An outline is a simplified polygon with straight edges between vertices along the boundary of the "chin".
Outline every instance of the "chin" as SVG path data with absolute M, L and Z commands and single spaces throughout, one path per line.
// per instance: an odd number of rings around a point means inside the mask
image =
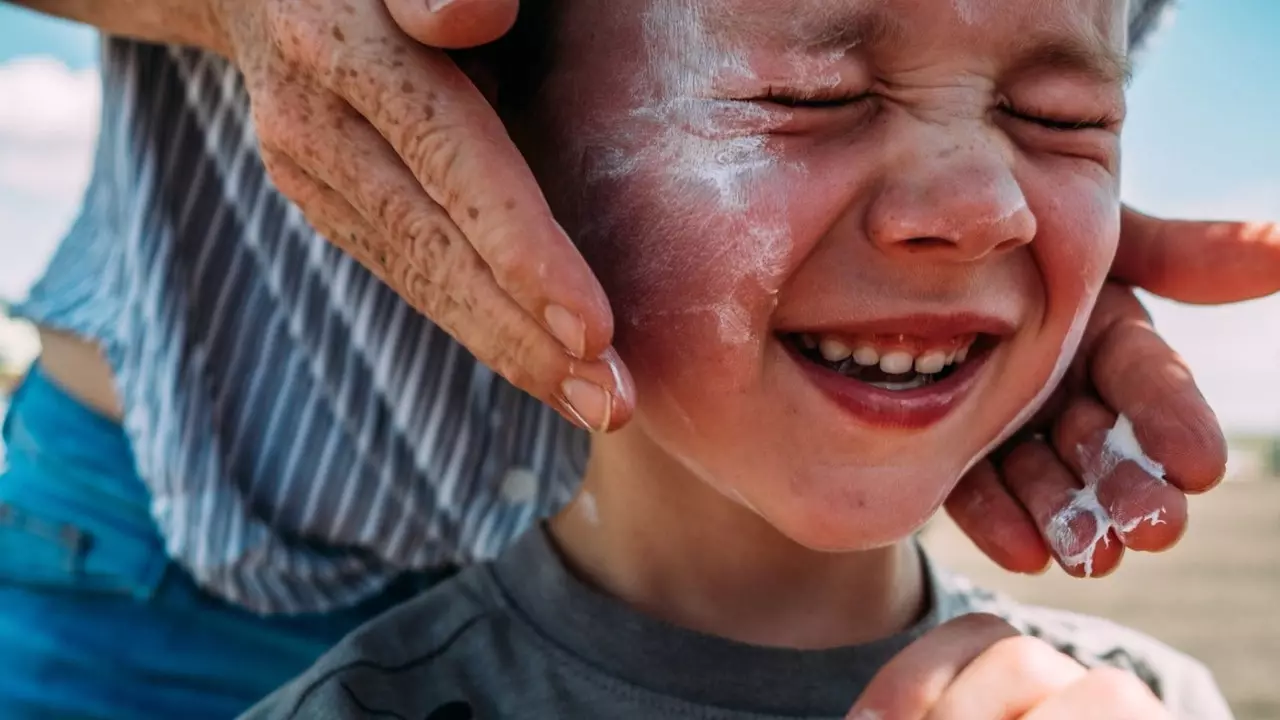
M 964 466 L 957 463 L 924 467 L 846 469 L 842 478 L 815 476 L 796 478 L 784 489 L 763 489 L 760 493 L 736 492 L 742 504 L 759 515 L 775 529 L 790 540 L 810 550 L 821 552 L 858 552 L 890 546 L 910 537 L 933 517 L 957 483 Z

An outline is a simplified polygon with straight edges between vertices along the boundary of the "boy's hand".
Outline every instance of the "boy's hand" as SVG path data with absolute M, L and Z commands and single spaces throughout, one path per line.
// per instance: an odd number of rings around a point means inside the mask
M 947 501 L 948 513 L 982 551 L 1007 570 L 1029 573 L 1043 571 L 1054 558 L 1072 575 L 1104 575 L 1117 567 L 1125 548 L 1143 551 L 1165 550 L 1179 540 L 1186 523 L 1186 493 L 1201 493 L 1214 487 L 1225 474 L 1226 448 L 1222 431 L 1184 363 L 1153 329 L 1148 315 L 1128 286 L 1113 284 L 1104 289 L 1072 367 L 1052 401 L 1022 436 L 1016 437 L 969 473 Z M 1237 302 L 1280 292 L 1280 226 L 1273 224 L 1219 223 L 1158 220 L 1126 209 L 1112 278 L 1176 301 L 1205 304 Z M 1165 485 L 1132 462 L 1114 464 L 1101 457 L 1102 443 L 1119 414 L 1129 419 L 1144 453 L 1165 469 Z M 1062 513 L 1087 478 L 1096 479 L 1099 499 L 1107 514 L 1106 542 L 1089 543 L 1099 535 L 1095 517 L 1086 513 Z M 1081 554 L 1092 551 L 1091 563 L 1080 562 Z M 1061 533 L 1066 519 L 1071 532 Z
M 582 426 L 597 430 L 625 425 L 632 406 L 629 374 L 610 350 L 613 320 L 605 294 L 585 261 L 553 217 L 533 175 L 486 99 L 440 48 L 468 47 L 491 41 L 508 31 L 516 17 L 518 0 L 207 0 L 219 36 L 208 44 L 229 56 L 243 74 L 264 163 L 276 187 L 299 207 L 308 222 L 337 247 L 354 257 L 414 307 L 456 338 L 489 367 Z
M 959 617 L 931 631 L 903 651 L 878 672 L 847 716 L 845 720 L 1080 720 L 1159 720 L 1172 717 L 1160 702 L 1135 675 L 1111 668 L 1087 669 L 1041 640 L 1021 635 L 995 616 L 977 614 Z

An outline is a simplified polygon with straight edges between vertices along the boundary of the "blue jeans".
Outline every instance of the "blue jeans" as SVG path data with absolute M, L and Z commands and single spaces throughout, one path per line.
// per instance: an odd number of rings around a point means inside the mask
M 8 467 L 0 475 L 0 718 L 7 720 L 91 718 L 101 720 L 231 719 L 314 662 L 320 654 L 354 628 L 427 587 L 446 572 L 405 576 L 389 590 L 357 607 L 324 615 L 261 617 L 204 593 L 165 553 L 162 539 L 148 511 L 148 491 L 138 476 L 129 444 L 119 425 L 79 404 L 34 368 L 16 393 L 3 429 Z

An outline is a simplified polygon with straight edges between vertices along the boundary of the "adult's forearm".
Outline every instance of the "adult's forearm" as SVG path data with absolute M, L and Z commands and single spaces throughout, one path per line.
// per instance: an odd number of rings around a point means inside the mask
M 105 33 L 156 43 L 189 45 L 211 50 L 225 55 L 227 50 L 224 35 L 209 3 L 205 0 L 7 0 L 40 12 L 93 26 Z

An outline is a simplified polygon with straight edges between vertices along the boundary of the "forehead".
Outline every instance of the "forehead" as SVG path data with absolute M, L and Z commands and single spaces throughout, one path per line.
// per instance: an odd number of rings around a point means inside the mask
M 857 49 L 861 52 L 912 56 L 961 48 L 976 52 L 992 50 L 1024 60 L 1076 68 L 1098 75 L 1121 77 L 1126 73 L 1125 52 L 1128 1 L 1120 0 L 788 0 L 633 0 L 625 5 L 614 0 L 581 0 L 571 3 L 576 7 L 591 6 L 591 20 L 577 25 L 590 28 L 594 37 L 613 34 L 597 32 L 603 27 L 642 32 L 647 45 L 688 43 L 695 37 L 727 51 L 829 54 Z

